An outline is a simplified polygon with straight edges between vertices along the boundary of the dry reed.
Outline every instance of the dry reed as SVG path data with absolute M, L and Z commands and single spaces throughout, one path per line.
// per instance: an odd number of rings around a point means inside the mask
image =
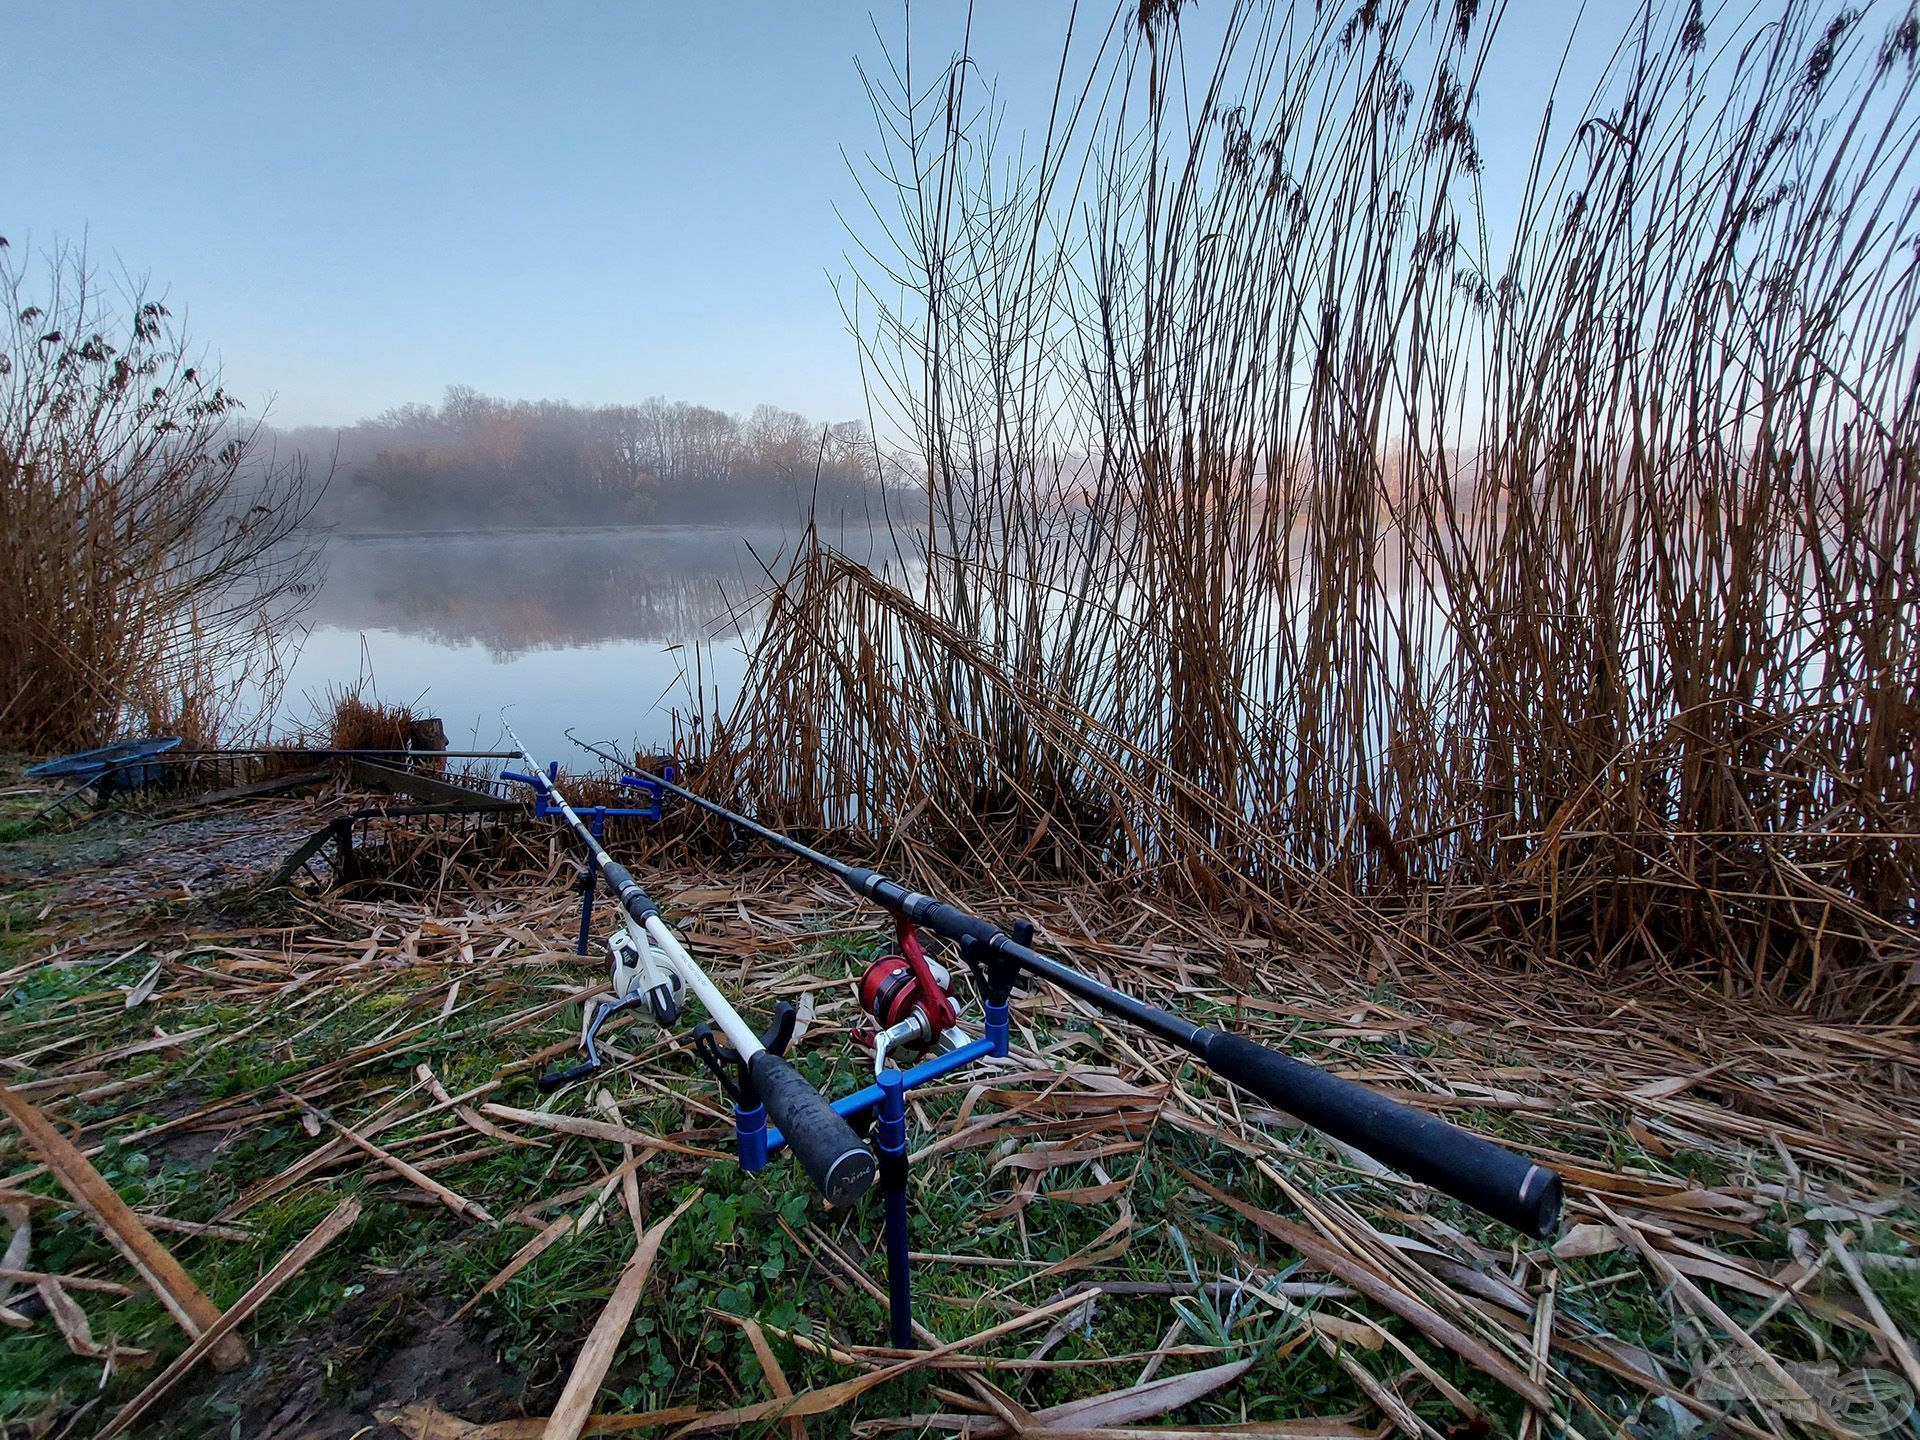
M 135 283 L 107 293 L 81 252 L 63 248 L 15 259 L 0 238 L 0 746 L 41 753 L 94 745 L 127 728 L 174 733 L 201 744 L 271 712 L 280 638 L 307 589 L 315 551 L 294 537 L 310 501 L 303 464 L 280 465 L 258 452 L 256 429 L 237 420 L 239 404 L 176 328 L 164 304 Z
M 1491 10 L 1370 2 L 1353 8 L 1233 7 L 1216 57 L 1188 56 L 1179 6 L 1123 7 L 1084 74 L 1065 66 L 1044 148 L 1008 164 L 966 56 L 917 89 L 910 55 L 873 94 L 885 139 L 873 198 L 896 248 L 859 294 L 875 401 L 924 471 L 926 545 L 885 576 L 815 546 L 778 596 L 743 702 L 722 734 L 712 785 L 790 825 L 855 828 L 880 847 L 918 841 L 984 875 L 1050 868 L 1274 916 L 1362 904 L 1398 916 L 1406 940 L 1474 941 L 1503 958 L 1564 957 L 1610 975 L 1642 964 L 1697 966 L 1738 992 L 1854 1013 L 1901 1011 L 1915 957 L 1920 716 L 1920 455 L 1916 20 L 1906 8 L 1833 11 L 1795 0 L 1764 20 L 1674 4 L 1642 10 L 1571 125 L 1560 95 L 1516 184 L 1511 239 L 1498 243 L 1473 113 L 1504 60 Z
M 329 695 L 326 745 L 331 749 L 401 751 L 407 749 L 415 723 L 415 716 L 410 706 L 385 702 L 366 694 L 363 687 L 339 687 Z
M 1141 1401 L 1132 1418 L 1219 1423 L 1266 1384 L 1330 1416 L 1313 1434 L 1375 1436 L 1375 1411 L 1471 1429 L 1511 1391 L 1536 1391 L 1577 1430 L 1644 1431 L 1683 1411 L 1754 1438 L 1805 1433 L 1813 1416 L 1739 1388 L 1760 1364 L 1815 1383 L 1821 1363 L 1892 1365 L 1911 1351 L 1911 1299 L 1889 1317 L 1864 1297 L 1910 1290 L 1915 1099 L 1903 1076 L 1913 1027 L 1836 1026 L 1702 992 L 1675 1007 L 1648 985 L 1617 986 L 1578 972 L 1513 986 L 1469 971 L 1408 967 L 1392 995 L 1334 954 L 1277 955 L 1260 938 L 1157 903 L 1039 886 L 1025 897 L 1047 947 L 1124 985 L 1235 1011 L 1234 1026 L 1448 1117 L 1498 1117 L 1503 1137 L 1567 1172 L 1570 1228 L 1555 1247 L 1517 1247 L 1408 1183 L 1205 1081 L 1175 1052 L 1039 984 L 1017 997 L 1013 1055 L 915 1090 L 915 1262 L 933 1391 L 905 1385 L 844 1397 L 903 1358 L 873 1345 L 884 1313 L 871 1215 L 759 1215 L 640 1302 L 687 1356 L 668 1422 L 724 1425 L 772 1381 L 714 1363 L 702 1326 L 756 1244 L 792 1241 L 800 1263 L 728 1312 L 772 1329 L 771 1299 L 794 1293 L 809 1324 L 779 1338 L 834 1363 L 795 1376 L 794 1389 L 858 1434 L 986 1426 L 977 1378 L 1064 1432 L 1078 1405 Z M 359 1195 L 374 1217 L 331 1291 L 394 1279 L 392 1244 L 484 1246 L 488 1214 L 513 1232 L 485 1266 L 416 1265 L 401 1305 L 388 1292 L 347 1311 L 362 1343 L 328 1349 L 338 1317 L 288 1296 L 247 1335 L 270 1358 L 249 1394 L 265 1415 L 346 1387 L 410 1436 L 460 1433 L 435 1399 L 501 1435 L 535 1433 L 626 1246 L 590 1249 L 622 1211 L 621 1182 L 644 1162 L 646 1224 L 731 1161 L 725 1104 L 693 1056 L 658 1031 L 622 1023 L 610 1038 L 604 1102 L 582 1086 L 534 1106 L 524 1076 L 574 1049 L 573 1002 L 604 972 L 574 955 L 573 853 L 551 829 L 427 830 L 419 819 L 377 822 L 380 874 L 352 890 L 298 893 L 273 919 L 183 913 L 176 903 L 182 871 L 233 885 L 261 876 L 277 853 L 259 840 L 356 811 L 372 797 L 336 791 L 316 807 L 272 802 L 175 826 L 172 853 L 76 860 L 50 922 L 0 967 L 0 991 L 58 972 L 90 979 L 42 1016 L 25 1010 L 5 1034 L 6 1079 L 90 1153 L 210 1154 L 204 1184 L 161 1191 L 142 1211 L 192 1273 L 268 1260 L 279 1209 Z M 787 998 L 811 1013 L 803 1046 L 836 1091 L 865 1082 L 847 950 L 887 945 L 887 922 L 800 869 L 687 865 L 642 877 L 749 1014 Z M 58 1274 L 104 1335 L 183 1346 L 163 1317 L 132 1330 L 118 1301 L 140 1278 L 49 1193 L 35 1155 L 0 1128 L 0 1185 L 17 1266 Z M 1345 1341 L 1351 1383 L 1281 1367 L 1259 1339 L 1265 1305 L 1291 1317 L 1278 1345 Z M 543 1361 L 511 1399 L 473 1386 L 514 1326 L 534 1329 Z M 433 1387 L 366 1337 L 412 1345 L 415 1324 L 458 1341 Z M 1187 1394 L 1141 1395 L 1151 1373 L 1198 1377 L 1227 1360 L 1266 1367 Z M 66 1405 L 106 1392 L 113 1413 L 139 1385 L 90 1370 Z M 1218 1334 L 1191 1302 L 1260 1297 Z M 782 1200 L 800 1183 L 784 1161 L 755 1183 Z M 645 1373 L 642 1351 L 611 1370 L 611 1399 Z M 1223 1168 L 1188 1174 L 1196 1140 Z

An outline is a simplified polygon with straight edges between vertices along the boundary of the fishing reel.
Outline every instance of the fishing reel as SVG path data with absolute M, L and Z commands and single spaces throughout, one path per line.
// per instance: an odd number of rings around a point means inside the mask
M 952 997 L 952 972 L 927 955 L 913 926 L 902 924 L 898 930 L 899 953 L 884 955 L 870 965 L 858 984 L 861 1009 L 876 1022 L 878 1028 L 859 1027 L 852 1032 L 854 1042 L 873 1046 L 876 1077 L 887 1068 L 892 1051 L 929 1049 L 942 1054 L 968 1042 L 969 1037 L 957 1027 L 958 1009 Z
M 597 1047 L 597 1037 L 604 1024 L 616 1014 L 646 1004 L 656 1023 L 668 1027 L 678 1022 L 686 983 L 670 959 L 629 926 L 614 930 L 607 938 L 609 992 L 591 997 L 583 1006 L 580 1045 L 587 1059 L 563 1071 L 543 1073 L 536 1082 L 543 1093 L 549 1093 L 597 1071 L 604 1064 Z
M 611 992 L 615 999 L 623 1002 L 636 994 L 648 1001 L 656 1022 L 665 1027 L 677 1023 L 686 982 L 668 956 L 660 952 L 642 935 L 623 927 L 611 933 L 607 940 Z

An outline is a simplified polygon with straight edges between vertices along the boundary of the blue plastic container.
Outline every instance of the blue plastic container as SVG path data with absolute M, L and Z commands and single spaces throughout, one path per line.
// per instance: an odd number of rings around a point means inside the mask
M 112 770 L 115 787 L 143 788 L 159 777 L 165 766 L 149 759 L 174 749 L 182 743 L 180 737 L 164 736 L 120 740 L 106 746 L 61 757 L 28 768 L 24 773 L 29 778 L 68 778 L 79 784 L 93 783 Z

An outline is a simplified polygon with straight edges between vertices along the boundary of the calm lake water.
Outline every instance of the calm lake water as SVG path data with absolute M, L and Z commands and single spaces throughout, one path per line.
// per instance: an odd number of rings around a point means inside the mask
M 731 709 L 762 617 L 767 567 L 783 576 L 796 538 L 777 529 L 747 530 L 676 526 L 610 530 L 353 537 L 332 536 L 326 547 L 324 584 L 304 620 L 310 631 L 291 670 L 281 711 L 294 724 L 322 708 L 327 689 L 365 674 L 378 697 L 444 720 L 452 749 L 496 749 L 505 742 L 501 713 L 538 754 L 578 765 L 586 758 L 562 733 L 570 726 L 584 739 L 638 749 L 666 744 L 672 737 L 672 714 Z

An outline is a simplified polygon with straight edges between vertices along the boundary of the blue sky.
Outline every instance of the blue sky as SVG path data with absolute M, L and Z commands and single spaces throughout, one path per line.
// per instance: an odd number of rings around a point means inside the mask
M 346 423 L 400 402 L 435 400 L 456 381 L 498 395 L 606 402 L 659 394 L 743 411 L 764 400 L 825 420 L 863 414 L 856 357 L 831 286 L 848 244 L 834 207 L 860 204 L 843 156 L 872 148 L 874 127 L 853 59 L 874 63 L 903 25 L 896 5 L 418 3 L 182 6 L 17 0 L 8 7 L 9 103 L 0 143 L 0 232 L 19 244 L 85 237 L 95 259 L 149 274 L 223 363 L 230 388 L 282 425 Z M 974 53 L 1017 107 L 1044 115 L 1067 7 L 982 0 Z M 1571 15 L 1554 4 L 1516 4 L 1501 29 L 1507 83 L 1490 90 L 1479 118 L 1483 136 L 1530 135 Z M 929 60 L 952 50 L 961 8 L 923 3 L 915 12 L 916 42 Z M 1607 0 L 1599 14 L 1596 35 L 1617 36 L 1623 0 Z

